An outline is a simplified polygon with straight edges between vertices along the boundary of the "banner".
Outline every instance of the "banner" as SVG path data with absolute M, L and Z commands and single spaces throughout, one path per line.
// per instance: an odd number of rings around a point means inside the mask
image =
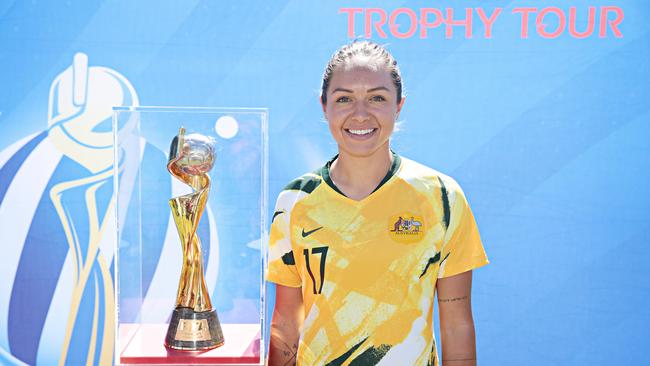
M 0 364 L 113 364 L 114 330 L 112 196 L 111 107 L 121 105 L 235 107 L 269 107 L 270 144 L 269 197 L 273 200 L 288 181 L 318 167 L 337 153 L 318 100 L 323 69 L 332 53 L 343 43 L 367 38 L 386 45 L 399 62 L 407 98 L 391 146 L 396 152 L 454 177 L 463 188 L 474 211 L 491 264 L 474 273 L 473 305 L 479 359 L 481 364 L 570 365 L 608 365 L 614 348 L 617 364 L 641 364 L 645 358 L 643 341 L 650 325 L 647 304 L 650 216 L 648 186 L 650 115 L 650 68 L 649 3 L 640 0 L 544 1 L 298 1 L 70 2 L 35 3 L 9 0 L 0 5 L 0 66 L 4 89 L 0 89 L 0 249 Z M 166 215 L 152 215 L 153 259 L 147 273 L 153 279 L 168 223 Z M 165 160 L 164 153 L 149 145 L 141 159 Z M 259 253 L 259 246 L 242 237 L 243 256 Z M 171 181 L 167 188 L 149 194 L 165 203 L 171 195 Z M 220 314 L 234 305 L 225 302 L 216 306 Z

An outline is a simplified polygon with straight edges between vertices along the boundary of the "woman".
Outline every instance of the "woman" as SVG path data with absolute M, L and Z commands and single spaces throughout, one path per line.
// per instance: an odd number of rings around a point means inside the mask
M 357 365 L 438 365 L 432 318 L 435 290 L 438 294 L 442 348 L 442 364 L 447 365 L 476 365 L 474 328 L 471 311 L 471 270 L 488 263 L 473 216 L 461 189 L 451 178 L 396 154 L 390 150 L 389 141 L 404 101 L 400 72 L 394 59 L 385 48 L 370 42 L 354 42 L 339 49 L 327 65 L 323 79 L 321 103 L 331 133 L 338 146 L 339 154 L 317 171 L 306 174 L 290 183 L 279 196 L 271 227 L 267 280 L 276 283 L 276 302 L 271 325 L 269 365 Z

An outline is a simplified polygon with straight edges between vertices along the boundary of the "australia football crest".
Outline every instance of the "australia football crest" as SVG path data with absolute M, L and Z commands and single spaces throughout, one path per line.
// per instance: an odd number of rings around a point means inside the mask
M 420 241 L 424 236 L 426 230 L 424 221 L 421 216 L 407 212 L 400 214 L 391 216 L 388 221 L 388 231 L 391 238 L 395 241 L 403 243 L 412 243 Z

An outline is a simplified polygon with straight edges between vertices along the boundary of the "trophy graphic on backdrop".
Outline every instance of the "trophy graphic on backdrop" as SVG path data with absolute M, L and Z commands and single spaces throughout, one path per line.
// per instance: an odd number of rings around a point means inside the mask
M 172 175 L 192 187 L 193 193 L 169 199 L 173 217 L 179 233 L 183 254 L 183 262 L 175 306 L 165 339 L 165 346 L 177 350 L 205 350 L 219 347 L 225 342 L 216 311 L 212 306 L 204 279 L 201 243 L 196 232 L 207 202 L 210 185 L 210 179 L 207 173 L 213 167 L 215 156 L 214 140 L 209 137 L 198 134 L 185 134 L 185 130 L 182 126 L 171 144 L 167 168 Z

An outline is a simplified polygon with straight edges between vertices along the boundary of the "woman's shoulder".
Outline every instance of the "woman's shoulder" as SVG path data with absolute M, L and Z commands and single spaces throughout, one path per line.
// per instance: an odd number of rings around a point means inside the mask
M 443 189 L 449 192 L 453 192 L 460 191 L 460 187 L 456 180 L 449 176 L 435 169 L 405 157 L 401 156 L 401 165 L 398 176 L 410 184 L 421 190 Z
M 283 188 L 283 192 L 288 191 L 297 191 L 307 193 L 307 194 L 311 193 L 322 183 L 323 179 L 321 173 L 321 168 L 307 173 L 293 179 Z
M 288 184 L 286 184 L 279 194 L 277 198 L 276 206 L 288 209 L 292 207 L 298 202 L 310 195 L 324 182 L 321 173 L 321 168 L 304 174 L 291 180 Z

